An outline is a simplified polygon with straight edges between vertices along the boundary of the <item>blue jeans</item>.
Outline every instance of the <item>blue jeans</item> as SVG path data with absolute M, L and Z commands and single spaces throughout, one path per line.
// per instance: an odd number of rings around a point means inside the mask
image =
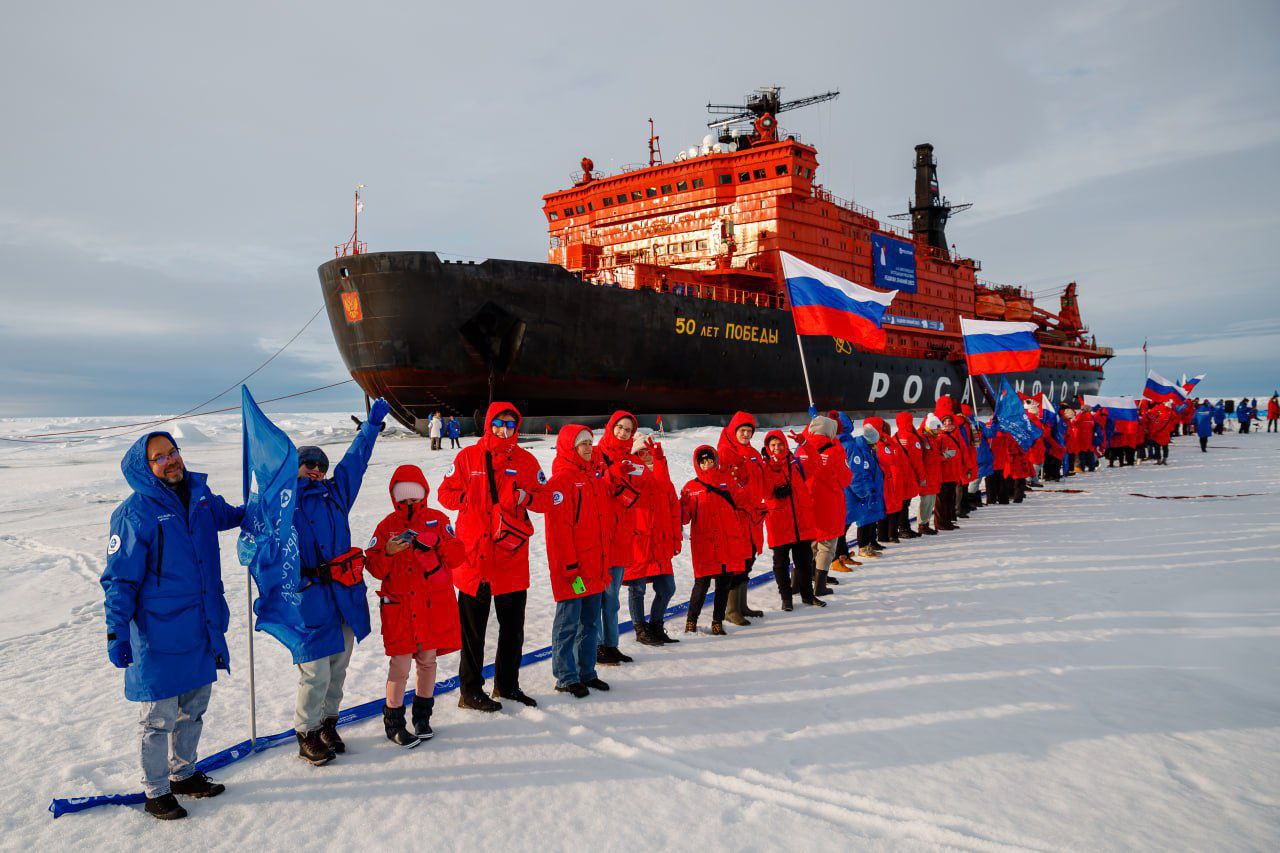
M 140 751 L 144 790 L 148 797 L 155 798 L 170 793 L 170 780 L 180 781 L 193 775 L 197 756 L 197 749 L 203 723 L 203 717 L 210 699 L 212 684 L 207 684 L 180 695 L 156 701 L 142 703 Z
M 585 684 L 596 677 L 597 638 L 601 598 L 598 594 L 556 603 L 552 630 L 552 671 L 558 687 L 577 683 Z
M 607 647 L 615 648 L 619 645 L 618 622 L 618 616 L 620 604 L 620 593 L 624 572 L 624 567 L 616 566 L 609 569 L 611 578 L 602 595 L 602 614 L 601 619 L 602 627 L 600 644 Z
M 653 585 L 654 595 L 649 612 L 648 622 L 653 625 L 662 626 L 666 609 L 676 589 L 674 575 L 657 575 L 629 584 L 629 610 L 634 625 L 638 626 L 645 621 L 645 610 L 644 603 L 646 586 Z

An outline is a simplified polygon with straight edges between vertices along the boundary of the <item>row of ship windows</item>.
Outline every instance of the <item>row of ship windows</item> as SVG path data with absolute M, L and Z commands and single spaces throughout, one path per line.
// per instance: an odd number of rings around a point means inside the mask
M 671 194 L 673 188 L 671 184 L 664 184 L 659 188 L 651 187 L 641 190 L 630 191 L 630 195 L 605 196 L 601 199 L 603 207 L 651 198 Z M 738 173 L 738 181 L 742 183 L 767 178 L 767 171 L 761 168 Z M 586 204 L 563 208 L 563 215 L 568 218 L 576 213 L 580 215 L 595 209 L 592 202 Z M 728 185 L 733 183 L 733 174 L 724 173 L 717 176 L 719 185 Z M 784 176 L 790 173 L 788 164 L 780 164 L 775 167 L 776 176 Z M 689 187 L 688 181 L 679 181 L 673 186 L 676 192 L 688 191 Z M 811 178 L 813 173 L 811 168 L 797 168 L 796 174 Z M 692 189 L 699 189 L 705 185 L 703 179 L 695 178 L 692 182 Z M 554 222 L 561 215 L 551 210 L 548 217 Z

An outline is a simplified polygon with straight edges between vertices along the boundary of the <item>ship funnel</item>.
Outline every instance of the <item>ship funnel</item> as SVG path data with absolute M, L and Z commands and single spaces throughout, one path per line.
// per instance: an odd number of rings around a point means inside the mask
M 913 234 L 923 236 L 928 245 L 949 254 L 949 247 L 945 231 L 950 215 L 969 209 L 971 204 L 952 205 L 940 192 L 933 146 L 927 142 L 915 146 L 915 186 L 914 198 L 909 210 Z M 904 216 L 899 214 L 895 219 Z

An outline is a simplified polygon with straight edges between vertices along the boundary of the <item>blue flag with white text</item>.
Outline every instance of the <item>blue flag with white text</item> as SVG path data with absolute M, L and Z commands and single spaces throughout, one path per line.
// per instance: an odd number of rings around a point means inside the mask
M 1023 451 L 1028 451 L 1042 435 L 1042 430 L 1031 423 L 1027 416 L 1023 402 L 1006 380 L 1002 378 L 1000 392 L 996 408 L 998 427 L 1012 437 Z
M 258 597 L 254 604 L 256 628 L 276 638 L 292 652 L 301 645 L 303 634 L 300 611 L 300 558 L 297 533 L 293 525 L 298 465 L 296 448 L 285 433 L 262 412 L 246 386 L 242 386 L 243 464 L 245 514 L 238 546 L 239 562 L 248 568 L 258 588 Z

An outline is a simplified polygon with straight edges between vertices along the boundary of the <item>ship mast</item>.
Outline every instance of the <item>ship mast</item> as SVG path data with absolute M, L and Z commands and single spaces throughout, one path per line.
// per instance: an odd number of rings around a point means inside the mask
M 360 241 L 358 236 L 359 216 L 363 209 L 363 205 L 360 196 L 360 191 L 365 188 L 365 184 L 357 184 L 354 191 L 353 210 L 353 232 L 350 238 L 343 243 L 335 245 L 335 257 L 342 257 L 361 254 L 367 250 L 367 243 Z

